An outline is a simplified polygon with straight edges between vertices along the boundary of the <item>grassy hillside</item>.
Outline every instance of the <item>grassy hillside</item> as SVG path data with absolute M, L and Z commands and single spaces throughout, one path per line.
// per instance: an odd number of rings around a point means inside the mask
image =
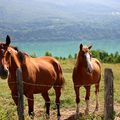
M 65 115 L 69 113 L 69 111 L 73 110 L 73 113 L 75 113 L 75 105 L 76 107 L 75 100 L 75 95 L 73 87 L 73 83 L 71 78 L 73 69 L 75 62 L 74 60 L 62 60 L 60 61 L 63 69 L 65 80 L 66 81 L 63 91 L 62 89 L 61 104 L 61 110 L 64 111 L 64 115 L 62 112 L 62 118 Z M 99 94 L 100 107 L 99 111 L 96 115 L 102 119 L 103 115 L 104 99 L 104 80 L 103 76 L 104 72 L 104 68 L 112 68 L 114 75 L 114 95 L 115 103 L 114 101 L 115 106 L 115 110 L 116 116 L 120 117 L 120 93 L 119 89 L 120 87 L 120 64 L 102 64 L 102 77 L 100 85 L 100 96 Z M 17 114 L 15 104 L 14 104 L 10 94 L 10 91 L 7 84 L 7 81 L 1 80 L 0 81 L 0 120 L 16 120 L 17 118 Z M 35 119 L 38 120 L 42 120 L 44 119 L 44 115 L 43 113 L 45 112 L 44 107 L 44 101 L 41 95 L 35 95 L 35 111 L 36 115 Z M 95 102 L 94 87 L 93 85 L 91 90 L 90 109 L 90 120 L 93 120 L 94 116 L 92 114 L 93 110 L 94 112 Z M 54 91 L 52 88 L 49 93 L 50 94 L 51 102 L 51 116 L 56 116 L 56 111 L 54 111 L 55 106 L 54 99 L 55 101 L 55 96 Z M 81 91 L 80 93 L 81 99 L 81 103 L 80 108 L 82 113 L 84 112 L 85 106 L 84 95 L 85 97 L 85 91 L 83 87 L 81 87 Z M 27 112 L 27 105 L 26 98 L 24 98 L 25 100 L 25 113 L 26 119 L 28 119 Z M 84 120 L 84 118 L 80 118 L 83 120 Z M 67 112 L 68 110 L 68 113 Z M 69 118 L 69 115 L 68 116 Z

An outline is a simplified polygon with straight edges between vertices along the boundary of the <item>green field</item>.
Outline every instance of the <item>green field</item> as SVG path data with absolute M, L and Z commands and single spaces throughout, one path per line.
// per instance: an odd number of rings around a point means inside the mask
M 104 103 L 104 68 L 112 68 L 114 75 L 114 98 L 115 112 L 115 116 L 120 118 L 120 64 L 102 64 L 102 76 L 100 84 L 100 92 L 99 96 L 100 108 L 98 113 L 96 114 L 98 115 L 93 115 L 92 113 L 94 110 L 95 104 L 94 85 L 91 88 L 90 108 L 90 115 L 88 116 L 88 120 L 90 119 L 91 120 L 95 119 L 96 120 L 98 117 L 98 120 L 102 119 L 103 115 Z M 60 60 L 62 67 L 65 79 L 65 83 L 64 87 L 62 91 L 61 100 L 61 113 L 63 116 L 63 118 L 65 118 L 64 116 L 67 114 L 67 118 L 68 118 L 73 114 L 71 113 L 75 113 L 75 106 L 76 108 L 75 99 L 75 95 L 73 87 L 72 77 L 72 73 L 75 62 L 74 60 Z M 11 97 L 9 87 L 8 89 L 7 81 L 1 80 L 0 81 L 0 120 L 16 120 L 17 118 L 16 106 L 15 105 Z M 36 95 L 35 96 L 35 115 L 36 113 L 35 119 L 38 120 L 44 120 L 44 101 L 40 94 Z M 49 92 L 50 97 L 51 101 L 51 114 L 52 116 L 56 116 L 55 106 L 54 99 L 55 101 L 55 96 L 54 91 L 52 88 Z M 80 97 L 81 99 L 80 108 L 82 113 L 84 113 L 85 105 L 84 97 L 85 95 L 85 91 L 83 87 L 81 87 Z M 24 107 L 25 105 L 25 118 L 28 119 L 29 119 L 27 113 L 27 105 L 26 98 L 24 98 L 25 100 Z M 79 119 L 82 120 L 86 119 L 83 117 Z M 71 112 L 69 112 L 70 110 Z M 70 113 L 70 115 L 68 114 Z M 66 111 L 66 114 L 65 113 Z

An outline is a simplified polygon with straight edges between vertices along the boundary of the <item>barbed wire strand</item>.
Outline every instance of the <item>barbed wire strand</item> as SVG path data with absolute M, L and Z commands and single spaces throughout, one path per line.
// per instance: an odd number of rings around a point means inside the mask
M 51 86 L 56 87 L 63 87 L 63 85 L 50 85 L 42 84 L 30 83 L 23 81 L 21 82 L 24 84 L 33 86 L 42 87 L 53 87 Z M 82 85 L 78 84 L 80 85 L 75 84 L 74 86 L 76 87 L 89 86 L 95 85 L 99 85 L 101 83 L 94 83 L 85 85 L 84 84 Z M 10 84 L 17 84 L 17 82 L 7 82 Z
M 41 84 L 33 84 L 33 83 L 28 83 L 23 81 L 23 84 L 27 84 L 27 85 L 34 85 L 34 86 L 38 86 L 38 87 L 52 87 L 52 86 L 55 86 L 55 87 L 63 87 L 63 86 L 59 86 L 59 85 L 44 85 L 43 84 L 41 85 Z M 82 87 L 82 86 L 91 86 L 91 85 L 98 85 L 98 83 L 95 83 L 95 84 L 87 84 L 87 85 L 74 85 L 75 87 Z M 34 99 L 31 99 L 32 98 L 26 97 L 26 99 L 31 100 L 31 101 L 34 101 Z M 9 84 L 16 84 L 17 82 L 8 82 Z M 12 97 L 18 98 L 18 96 L 12 96 Z M 50 102 L 45 102 L 45 103 L 50 103 Z M 44 108 L 44 113 L 45 113 L 45 108 Z M 29 115 L 24 113 L 24 115 Z M 58 104 L 57 102 L 56 104 Z M 100 98 L 100 96 L 99 97 Z M 10 96 L 11 96 L 11 95 Z M 3 96 L 2 96 L 3 97 Z M 103 97 L 102 98 L 103 98 Z

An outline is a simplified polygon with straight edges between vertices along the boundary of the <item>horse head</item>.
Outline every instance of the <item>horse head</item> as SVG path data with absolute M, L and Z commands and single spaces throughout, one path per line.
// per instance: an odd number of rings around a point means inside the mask
M 15 69 L 20 68 L 20 65 L 23 63 L 24 59 L 24 54 L 22 52 L 18 51 L 19 50 L 15 47 L 10 46 L 11 40 L 9 36 L 7 34 L 6 41 L 5 43 L 0 43 L 0 76 L 2 79 L 6 79 L 8 77 L 10 68 L 12 64 L 12 61 L 13 59 L 15 64 L 14 65 Z
M 87 72 L 91 73 L 93 69 L 93 67 L 91 61 L 92 56 L 90 52 L 90 49 L 93 47 L 91 46 L 86 47 L 88 46 L 82 46 L 84 45 L 80 44 L 80 50 L 78 54 L 78 62 L 82 64 L 82 66 L 84 66 L 86 68 Z

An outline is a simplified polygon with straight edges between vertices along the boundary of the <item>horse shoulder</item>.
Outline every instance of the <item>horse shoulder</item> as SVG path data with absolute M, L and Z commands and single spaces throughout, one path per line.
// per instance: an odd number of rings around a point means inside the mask
M 94 79 L 98 79 L 99 81 L 101 74 L 101 65 L 100 61 L 95 58 L 92 59 L 93 63 L 93 69 L 94 69 L 93 73 Z
M 83 73 L 82 70 L 76 67 L 74 67 L 72 76 L 73 82 L 77 82 L 75 81 L 80 80 Z
M 100 69 L 101 68 L 101 64 L 99 60 L 95 58 L 92 58 L 92 63 L 97 65 L 97 67 L 98 65 Z
M 75 66 L 73 70 L 72 77 L 73 81 L 76 79 L 77 71 L 76 67 Z

